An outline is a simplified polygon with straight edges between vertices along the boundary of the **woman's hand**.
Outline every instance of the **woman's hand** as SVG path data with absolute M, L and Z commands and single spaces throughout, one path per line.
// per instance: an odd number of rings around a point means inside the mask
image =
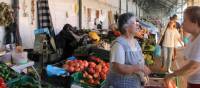
M 145 75 L 149 75 L 151 72 L 151 70 L 145 65 L 141 70 Z

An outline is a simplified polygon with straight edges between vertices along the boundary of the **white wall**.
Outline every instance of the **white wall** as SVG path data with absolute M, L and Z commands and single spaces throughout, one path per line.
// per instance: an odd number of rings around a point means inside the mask
M 126 13 L 126 0 L 121 0 L 121 14 Z
M 94 28 L 94 20 L 96 16 L 96 10 L 102 11 L 103 12 L 102 15 L 100 11 L 100 19 L 104 20 L 103 21 L 103 29 L 107 29 L 108 27 L 108 11 L 110 11 L 111 10 L 113 14 L 117 11 L 120 12 L 118 11 L 118 7 L 119 3 L 118 0 L 108 0 L 108 2 L 106 4 L 98 1 L 99 0 L 83 0 L 82 7 L 83 10 L 82 14 L 83 12 L 82 19 L 82 28 L 89 29 L 87 28 L 91 29 L 89 28 Z M 87 8 L 91 8 L 92 12 L 91 10 L 91 22 L 88 23 L 87 20 L 87 12 L 86 12 L 85 13 L 84 8 L 86 8 L 86 11 L 87 11 Z
M 0 0 L 0 2 L 4 2 L 10 4 L 11 4 L 11 0 Z
M 128 1 L 128 12 L 132 12 L 134 15 L 134 9 L 133 2 L 132 1 Z
M 143 8 L 142 10 L 139 6 L 138 8 L 138 4 L 137 6 L 135 2 L 132 2 L 132 0 L 129 0 L 128 3 L 128 12 L 130 12 L 139 17 L 139 10 L 140 12 L 140 16 L 143 16 L 144 14 Z M 136 5 L 137 7 L 137 15 L 136 12 Z M 124 0 L 124 1 L 125 1 L 126 0 Z
M 59 33 L 60 29 L 61 31 L 62 29 L 64 25 L 64 24 L 68 23 L 72 25 L 73 26 L 77 26 L 78 28 L 78 14 L 75 14 L 74 5 L 76 0 L 49 0 L 49 5 L 52 18 L 54 29 L 55 27 L 55 32 L 56 34 Z M 66 13 L 68 13 L 68 17 L 67 18 Z
M 34 14 L 35 13 L 34 17 L 35 19 L 33 20 L 33 24 L 31 24 L 32 20 L 31 19 L 32 16 L 30 15 L 32 14 L 31 11 L 31 0 L 25 0 L 26 6 L 27 4 L 27 8 L 26 10 L 28 14 L 28 16 L 26 17 L 23 16 L 23 12 L 24 12 L 22 8 L 23 6 L 24 0 L 19 0 L 19 5 L 21 9 L 19 9 L 19 31 L 21 36 L 22 42 L 22 46 L 28 49 L 33 48 L 34 40 L 35 36 L 34 35 L 34 31 L 37 27 L 37 22 L 36 24 L 37 20 L 36 15 L 37 15 L 36 6 L 36 1 L 35 3 L 35 7 L 34 5 L 35 10 Z

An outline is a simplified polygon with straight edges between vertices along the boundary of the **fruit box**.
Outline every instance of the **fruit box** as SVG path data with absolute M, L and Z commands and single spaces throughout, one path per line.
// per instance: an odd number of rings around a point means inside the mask
M 22 76 L 22 77 L 14 79 L 8 82 L 7 83 L 8 87 L 11 88 L 16 88 L 14 87 L 19 88 L 38 88 L 39 86 L 38 80 L 37 82 L 34 78 L 27 76 Z
M 88 88 L 102 88 L 102 87 L 105 83 L 105 79 L 104 81 L 100 81 L 102 82 L 98 85 L 92 85 L 87 83 L 83 81 L 80 80 L 83 80 L 83 74 L 80 72 L 76 72 L 78 73 L 74 73 L 71 77 L 72 83 L 73 85 L 74 83 L 80 85 L 81 87 Z

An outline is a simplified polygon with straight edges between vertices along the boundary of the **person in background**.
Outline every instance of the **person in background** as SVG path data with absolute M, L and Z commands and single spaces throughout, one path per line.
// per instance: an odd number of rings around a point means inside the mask
M 97 18 L 95 18 L 94 22 L 95 20 L 94 25 L 95 25 L 97 29 L 102 29 L 103 23 L 100 19 L 99 17 Z
M 108 75 L 107 76 L 106 82 L 104 86 L 104 88 L 111 88 L 109 87 L 116 88 L 141 88 L 141 82 L 143 79 L 144 75 L 148 75 L 150 72 L 149 68 L 144 64 L 144 59 L 143 54 L 141 50 L 141 48 L 136 39 L 133 37 L 135 32 L 137 28 L 136 23 L 136 17 L 134 16 L 130 13 L 125 13 L 119 16 L 118 25 L 119 31 L 121 32 L 121 36 L 119 36 L 116 40 L 115 39 L 111 45 L 110 62 L 110 71 Z
M 173 21 L 169 21 L 169 22 L 165 31 L 165 33 L 163 37 L 163 41 L 162 45 L 163 49 L 163 57 L 164 57 L 162 61 L 162 65 L 161 69 L 164 70 L 167 68 L 168 72 L 170 73 L 172 72 L 171 67 L 173 55 L 174 49 L 175 48 L 177 43 L 176 41 L 181 41 L 180 35 L 176 28 L 176 23 Z
M 178 18 L 178 17 L 175 13 L 171 18 L 171 20 L 176 22 L 176 28 L 180 34 L 181 38 L 182 40 L 183 38 L 183 31 L 179 22 L 177 22 Z M 173 60 L 175 60 L 176 54 L 176 48 L 174 49 Z
M 174 14 L 171 19 L 171 20 L 175 21 L 176 25 L 176 28 L 180 33 L 181 29 L 181 25 L 180 25 L 178 21 L 177 23 L 178 18 L 176 14 Z
M 199 88 L 200 86 L 200 6 L 189 6 L 191 7 L 187 7 L 184 13 L 183 30 L 186 32 L 190 33 L 192 37 L 191 39 L 191 43 L 190 41 L 187 47 L 186 45 L 185 54 L 184 52 L 185 59 L 189 60 L 189 61 L 186 65 L 181 68 L 177 70 L 173 73 L 166 76 L 165 79 L 165 83 L 167 88 L 169 88 L 167 84 L 168 84 L 173 77 L 187 75 L 189 77 L 188 80 L 188 88 Z

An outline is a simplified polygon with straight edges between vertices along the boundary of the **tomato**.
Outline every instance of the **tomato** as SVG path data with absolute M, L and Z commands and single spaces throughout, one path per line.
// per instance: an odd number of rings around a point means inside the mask
M 110 68 L 108 67 L 110 67 L 109 63 L 106 63 L 106 67 Z
M 71 66 L 73 65 L 73 61 L 67 61 L 67 63 L 70 67 Z
M 79 72 L 81 69 L 78 67 L 76 67 L 75 70 L 75 72 Z
M 80 64 L 78 63 L 74 63 L 76 68 L 80 67 Z
M 89 72 L 90 74 L 94 74 L 95 72 L 96 71 L 92 68 L 89 68 Z
M 92 76 L 95 78 L 99 78 L 99 73 L 96 73 Z
M 97 62 L 101 62 L 102 60 L 99 58 L 95 58 L 96 63 Z
M 84 66 L 87 67 L 89 66 L 87 65 L 89 65 L 87 61 L 84 61 Z
M 90 62 L 89 65 L 90 68 L 93 68 L 97 65 L 93 62 Z
M 101 76 L 102 80 L 106 80 L 106 74 L 104 74 L 103 76 L 102 74 L 102 78 Z
M 70 66 L 72 67 L 69 67 L 69 69 L 66 69 L 70 72 L 74 72 L 75 68 L 74 70 L 74 67 Z
M 83 72 L 83 78 L 85 78 L 89 75 L 88 74 L 85 70 L 85 72 Z
M 87 75 L 87 79 L 93 79 L 93 76 L 89 74 Z
M 94 80 L 93 79 L 89 79 L 88 82 L 90 84 L 94 84 Z
M 108 73 L 109 69 L 110 68 L 104 67 L 103 66 L 102 72 L 107 73 Z
M 93 82 L 94 85 L 99 85 L 100 84 L 99 80 L 94 80 L 94 84 Z
M 106 65 L 106 63 L 104 62 L 99 63 L 103 66 L 101 67 L 105 67 Z
M 100 64 L 96 66 L 95 69 L 96 72 L 101 72 L 102 70 L 102 66 Z

